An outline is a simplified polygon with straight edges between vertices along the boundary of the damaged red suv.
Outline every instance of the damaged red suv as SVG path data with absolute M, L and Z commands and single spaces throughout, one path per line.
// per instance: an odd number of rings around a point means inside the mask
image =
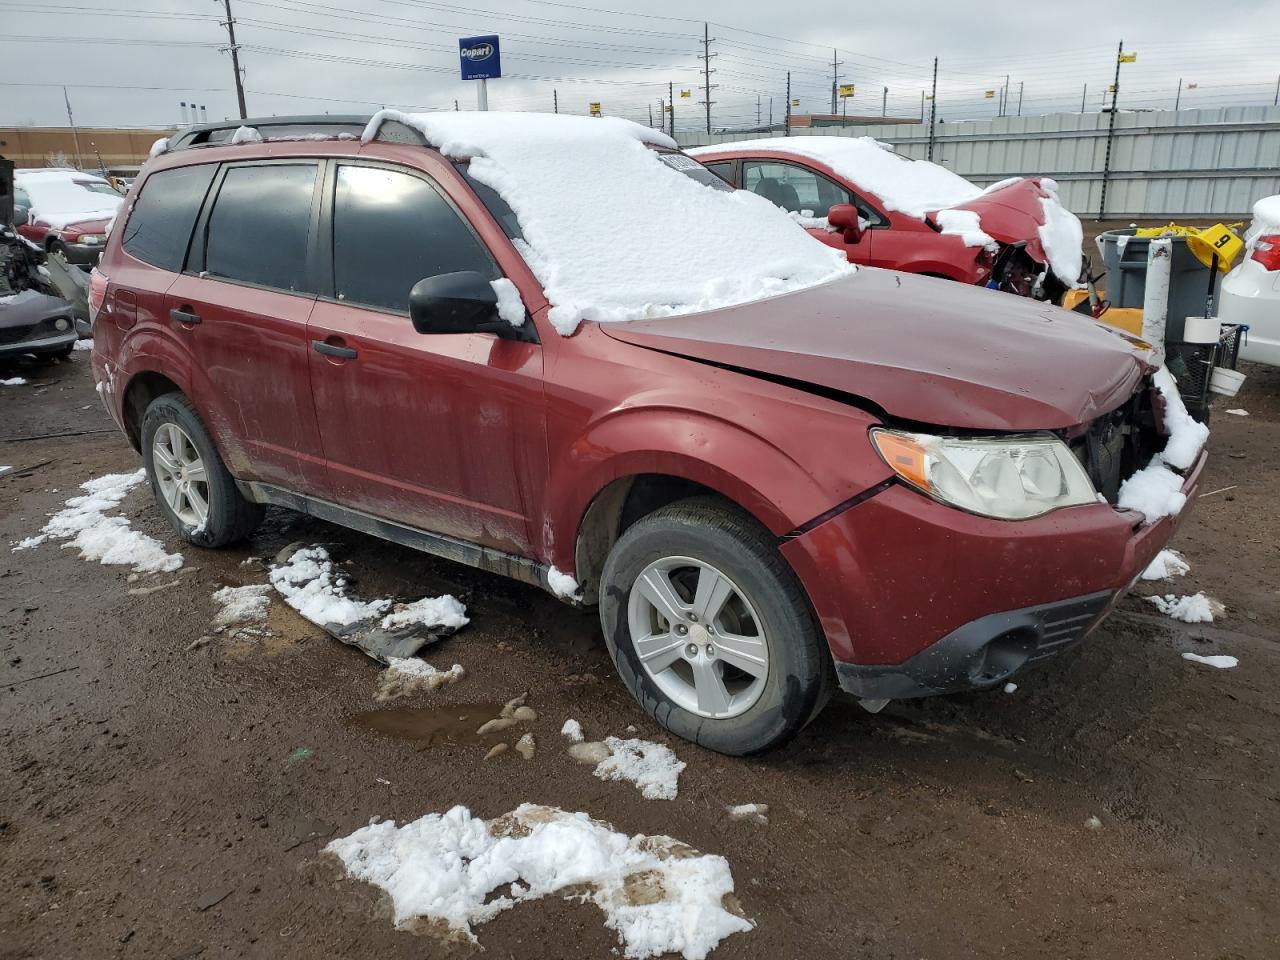
M 621 120 L 498 114 L 382 115 L 248 121 L 256 136 L 214 125 L 185 130 L 142 170 L 130 210 L 111 235 L 96 280 L 95 377 L 110 413 L 142 456 L 163 513 L 189 542 L 211 548 L 243 538 L 272 503 L 545 587 L 574 602 L 596 606 L 620 678 L 656 721 L 678 735 L 732 755 L 774 747 L 812 720 L 837 685 L 868 703 L 991 686 L 1082 641 L 1169 538 L 1204 464 L 1199 448 L 1176 473 L 1161 459 L 1169 410 L 1146 348 L 1051 305 L 850 264 L 760 197 L 711 183 L 659 133 Z M 1164 471 L 1170 510 L 1127 508 L 1122 484 L 1152 470 Z

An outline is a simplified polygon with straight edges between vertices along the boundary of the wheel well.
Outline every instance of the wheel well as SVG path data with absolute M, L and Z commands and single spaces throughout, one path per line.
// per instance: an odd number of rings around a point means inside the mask
M 163 375 L 152 371 L 148 371 L 139 374 L 130 381 L 124 397 L 123 414 L 126 433 L 135 450 L 141 450 L 141 430 L 142 420 L 147 408 L 154 399 L 166 393 L 181 392 L 179 386 Z
M 616 479 L 598 493 L 586 510 L 578 532 L 575 554 L 575 576 L 582 588 L 584 603 L 598 602 L 598 585 L 605 561 L 613 545 L 625 530 L 643 517 L 668 504 L 693 496 L 722 496 L 706 486 L 683 478 L 662 474 L 643 474 Z

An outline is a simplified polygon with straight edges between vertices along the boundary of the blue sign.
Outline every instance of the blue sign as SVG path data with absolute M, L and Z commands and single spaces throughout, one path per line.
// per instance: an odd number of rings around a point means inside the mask
M 501 74 L 499 39 L 497 35 L 460 38 L 459 43 L 461 74 L 461 80 L 481 80 L 499 78 Z

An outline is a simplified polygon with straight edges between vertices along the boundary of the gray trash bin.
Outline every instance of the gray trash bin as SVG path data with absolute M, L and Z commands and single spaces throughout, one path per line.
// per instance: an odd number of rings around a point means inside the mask
M 1107 275 L 1103 283 L 1107 299 L 1116 307 L 1143 308 L 1149 243 L 1152 238 L 1134 236 L 1134 228 L 1106 231 L 1097 238 L 1097 244 L 1104 263 Z M 1166 342 L 1180 342 L 1183 337 L 1184 319 L 1189 316 L 1204 316 L 1209 277 L 1208 270 L 1189 250 L 1185 236 L 1172 236 L 1172 261 L 1166 331 Z M 1215 309 L 1218 288 L 1223 274 L 1219 273 L 1214 278 Z

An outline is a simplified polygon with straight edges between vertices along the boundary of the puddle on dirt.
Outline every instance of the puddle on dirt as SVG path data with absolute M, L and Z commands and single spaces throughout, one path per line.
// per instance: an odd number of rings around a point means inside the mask
M 348 721 L 349 725 L 392 737 L 411 740 L 430 746 L 442 743 L 479 743 L 491 738 L 482 737 L 475 732 L 482 724 L 499 715 L 503 707 L 502 703 L 482 703 L 416 708 L 399 708 L 367 711 L 352 716 Z

